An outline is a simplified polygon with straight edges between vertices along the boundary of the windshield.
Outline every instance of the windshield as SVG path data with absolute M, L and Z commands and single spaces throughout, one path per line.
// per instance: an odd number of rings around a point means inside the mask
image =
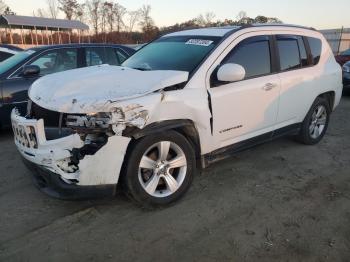
M 221 39 L 220 37 L 198 36 L 176 36 L 174 37 L 169 37 L 161 38 L 151 43 L 143 48 L 132 56 L 121 65 L 124 66 L 140 70 L 173 70 L 186 71 L 190 73 L 192 72 L 218 43 Z
M 26 51 L 20 52 L 13 56 L 7 59 L 0 63 L 0 75 L 6 72 L 15 66 L 23 61 L 34 53 L 36 52 L 32 50 L 28 50 Z

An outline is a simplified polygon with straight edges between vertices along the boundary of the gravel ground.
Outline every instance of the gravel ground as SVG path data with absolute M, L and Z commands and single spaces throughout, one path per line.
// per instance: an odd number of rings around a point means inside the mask
M 234 157 L 216 164 L 196 176 L 193 186 L 183 200 L 168 208 L 150 211 L 141 209 L 121 194 L 112 199 L 74 202 L 55 200 L 41 193 L 33 186 L 28 172 L 22 163 L 12 141 L 11 133 L 3 131 L 0 135 L 0 261 L 191 261 L 350 261 L 350 97 L 344 97 L 340 106 L 332 116 L 329 130 L 323 141 L 318 146 L 303 146 L 286 137 L 238 154 Z

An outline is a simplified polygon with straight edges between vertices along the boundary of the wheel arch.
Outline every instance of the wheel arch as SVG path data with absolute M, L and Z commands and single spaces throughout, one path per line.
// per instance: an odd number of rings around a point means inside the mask
M 334 109 L 335 99 L 335 95 L 336 95 L 334 91 L 329 91 L 324 93 L 323 93 L 318 96 L 319 97 L 326 99 L 328 102 L 331 110 L 333 111 Z
M 122 135 L 127 136 L 133 138 L 129 146 L 133 147 L 132 146 L 133 142 L 139 139 L 152 134 L 152 135 L 166 131 L 173 130 L 181 134 L 190 142 L 194 149 L 197 163 L 197 166 L 200 166 L 201 147 L 199 134 L 197 129 L 193 121 L 188 119 L 178 119 L 174 120 L 167 120 L 159 122 L 152 123 L 142 129 L 135 128 L 127 129 L 125 131 Z

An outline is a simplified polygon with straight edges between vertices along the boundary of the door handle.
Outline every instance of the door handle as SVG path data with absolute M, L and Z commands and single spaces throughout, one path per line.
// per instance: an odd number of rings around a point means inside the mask
M 268 91 L 272 90 L 273 89 L 278 85 L 273 83 L 272 83 L 268 83 L 263 86 L 263 90 Z

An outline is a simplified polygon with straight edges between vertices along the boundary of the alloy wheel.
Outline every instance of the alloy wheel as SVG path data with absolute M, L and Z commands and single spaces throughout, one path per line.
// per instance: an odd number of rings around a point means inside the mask
M 184 152 L 176 143 L 168 141 L 161 141 L 148 148 L 143 155 L 139 164 L 138 177 L 142 188 L 151 196 L 159 198 L 167 197 L 175 193 L 181 186 L 185 179 L 187 171 L 187 160 Z

